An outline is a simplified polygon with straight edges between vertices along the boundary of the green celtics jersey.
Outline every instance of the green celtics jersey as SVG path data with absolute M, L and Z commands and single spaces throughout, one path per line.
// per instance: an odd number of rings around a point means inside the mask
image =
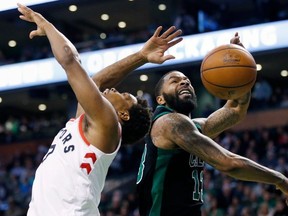
M 188 216 L 201 216 L 201 207 L 203 203 L 203 174 L 204 162 L 197 157 L 181 149 L 175 149 L 167 150 L 156 147 L 152 141 L 149 133 L 146 138 L 146 143 L 143 152 L 137 178 L 137 189 L 139 200 L 139 210 L 141 216 Z M 154 113 L 152 125 L 156 119 L 162 116 L 173 112 L 174 111 L 164 106 L 158 106 Z M 196 125 L 199 131 L 200 127 Z

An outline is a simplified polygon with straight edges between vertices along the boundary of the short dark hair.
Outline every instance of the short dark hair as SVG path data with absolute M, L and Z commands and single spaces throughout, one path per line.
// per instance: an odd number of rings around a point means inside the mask
M 166 73 L 160 78 L 160 79 L 156 85 L 155 88 L 155 93 L 154 91 L 155 97 L 156 97 L 161 95 L 162 87 L 163 87 L 164 79 L 167 75 L 173 72 L 174 71 L 170 71 Z
M 122 144 L 124 145 L 133 144 L 138 141 L 142 139 L 148 132 L 151 124 L 152 110 L 148 105 L 148 101 L 139 97 L 135 97 L 137 98 L 137 104 L 133 105 L 129 110 L 130 119 L 127 121 L 123 121 L 122 128 Z

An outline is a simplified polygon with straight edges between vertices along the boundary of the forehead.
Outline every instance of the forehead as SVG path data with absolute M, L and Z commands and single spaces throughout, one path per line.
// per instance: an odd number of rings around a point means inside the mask
M 164 82 L 166 82 L 174 78 L 187 79 L 188 79 L 182 72 L 176 71 L 174 71 L 166 75 L 165 79 L 164 77 Z

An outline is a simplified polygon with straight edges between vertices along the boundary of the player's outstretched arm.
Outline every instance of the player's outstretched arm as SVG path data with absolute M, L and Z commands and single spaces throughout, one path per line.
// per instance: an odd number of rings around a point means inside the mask
M 184 38 L 178 37 L 182 34 L 182 30 L 178 29 L 178 30 L 173 26 L 172 26 L 162 33 L 163 27 L 159 26 L 154 33 L 139 51 L 126 57 L 107 67 L 95 74 L 92 78 L 97 84 L 101 90 L 117 86 L 128 74 L 144 64 L 149 63 L 161 64 L 166 61 L 175 58 L 172 54 L 164 54 L 169 48 L 179 43 Z
M 34 11 L 30 8 L 20 4 L 16 4 L 18 5 L 18 10 L 21 14 L 20 19 L 37 24 L 37 29 L 30 32 L 30 37 L 31 39 L 36 36 L 47 36 L 51 46 L 52 51 L 56 59 L 62 67 L 66 73 L 69 82 L 76 96 L 78 101 L 84 109 L 86 114 L 87 119 L 94 119 L 89 122 L 98 122 L 100 125 L 100 122 L 112 122 L 117 120 L 116 115 L 111 115 L 112 107 L 107 105 L 109 103 L 103 99 L 101 93 L 96 85 L 88 75 L 81 65 L 80 63 L 79 54 L 76 49 L 74 45 L 51 23 L 47 20 L 40 14 Z
M 153 134 L 155 140 L 160 139 L 157 134 L 162 134 L 161 140 L 163 141 L 163 135 L 166 144 L 168 143 L 176 145 L 188 152 L 200 158 L 215 168 L 231 177 L 241 180 L 275 185 L 277 189 L 280 189 L 284 194 L 288 196 L 288 179 L 281 173 L 259 164 L 245 157 L 232 153 L 221 146 L 208 137 L 200 133 L 190 118 L 182 114 L 172 113 L 174 114 L 169 114 L 162 117 L 155 122 L 152 130 L 155 134 Z M 156 127 L 161 128 L 161 133 L 157 133 L 155 130 Z

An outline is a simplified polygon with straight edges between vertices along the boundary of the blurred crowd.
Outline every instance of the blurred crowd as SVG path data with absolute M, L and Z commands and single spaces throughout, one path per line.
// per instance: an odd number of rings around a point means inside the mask
M 273 216 L 288 215 L 288 211 L 283 194 L 279 193 L 274 187 L 267 185 L 235 180 L 222 174 L 210 166 L 206 164 L 204 179 L 204 197 L 203 216 Z M 288 176 L 288 124 L 271 128 L 259 128 L 251 130 L 236 131 L 227 131 L 221 134 L 216 140 L 222 146 L 234 152 L 247 157 L 266 166 L 279 171 Z M 31 189 L 36 169 L 49 147 L 40 142 L 36 152 L 26 151 L 15 153 L 11 159 L 5 161 L 0 159 L 0 216 L 25 216 L 31 196 Z M 137 196 L 135 192 L 135 185 L 138 165 L 140 161 L 142 149 L 144 142 L 142 139 L 137 145 L 128 147 L 123 147 L 113 162 L 107 176 L 107 180 L 101 200 L 100 207 L 102 216 L 135 216 L 139 215 L 137 205 Z
M 51 114 L 45 114 L 37 116 L 29 114 L 23 115 L 25 114 L 20 114 L 20 115 L 15 112 L 11 112 L 11 114 L 7 116 L 2 116 L 0 119 L 0 145 L 3 144 L 19 142 L 28 141 L 32 139 L 41 139 L 50 138 L 55 135 L 58 131 L 60 127 L 64 125 L 67 119 L 66 114 L 55 113 Z

